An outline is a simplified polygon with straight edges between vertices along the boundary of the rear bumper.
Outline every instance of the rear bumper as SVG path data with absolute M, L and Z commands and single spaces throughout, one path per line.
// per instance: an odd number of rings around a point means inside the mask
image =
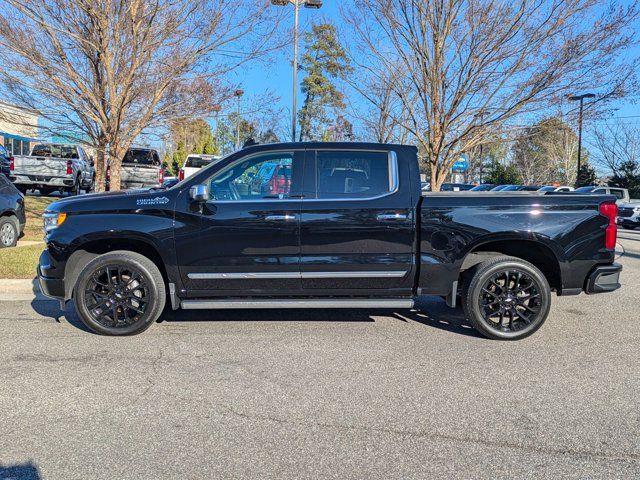
M 585 292 L 588 294 L 603 293 L 614 291 L 621 287 L 619 280 L 620 273 L 622 270 L 622 265 L 616 263 L 609 265 L 604 265 L 595 267 L 586 279 L 585 288 Z
M 73 176 L 58 177 L 54 176 L 46 176 L 30 175 L 14 174 L 9 178 L 15 185 L 30 186 L 39 186 L 62 187 L 69 187 L 73 186 L 74 182 Z

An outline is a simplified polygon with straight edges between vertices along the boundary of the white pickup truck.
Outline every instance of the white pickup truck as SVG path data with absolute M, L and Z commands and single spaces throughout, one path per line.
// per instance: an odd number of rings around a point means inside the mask
M 89 191 L 93 190 L 95 183 L 95 175 L 93 159 L 89 157 L 81 146 L 70 144 L 63 144 L 41 143 L 34 146 L 29 156 L 14 156 L 10 166 L 9 178 L 23 194 L 30 190 L 39 190 L 41 195 L 45 196 L 50 195 L 53 191 L 66 192 L 78 195 L 82 190 Z

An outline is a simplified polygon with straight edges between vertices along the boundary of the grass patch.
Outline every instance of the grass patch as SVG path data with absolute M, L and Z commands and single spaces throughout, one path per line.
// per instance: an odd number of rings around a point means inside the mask
M 47 206 L 55 201 L 59 200 L 58 198 L 42 197 L 26 196 L 25 201 L 26 223 L 23 240 L 29 240 L 42 241 L 44 236 L 43 231 L 43 226 L 42 215 Z M 8 277 L 3 277 L 0 274 L 0 278 L 10 278 Z
M 11 279 L 30 279 L 35 277 L 39 258 L 41 253 L 44 250 L 45 244 L 39 244 L 30 246 L 6 248 L 0 249 L 0 278 Z

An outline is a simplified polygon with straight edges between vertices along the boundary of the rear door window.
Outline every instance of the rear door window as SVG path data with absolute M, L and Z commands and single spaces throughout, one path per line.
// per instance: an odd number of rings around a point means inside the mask
M 324 151 L 318 150 L 316 156 L 316 182 L 317 198 L 324 199 L 357 198 L 370 198 L 390 193 L 394 187 L 390 167 L 389 154 L 385 152 L 345 151 Z
M 610 189 L 610 193 L 616 197 L 618 199 L 623 199 L 624 197 L 624 191 L 619 189 Z

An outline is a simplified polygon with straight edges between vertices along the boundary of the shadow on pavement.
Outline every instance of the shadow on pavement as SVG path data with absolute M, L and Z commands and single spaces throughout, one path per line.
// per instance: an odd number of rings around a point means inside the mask
M 404 322 L 412 321 L 427 326 L 467 336 L 480 337 L 465 319 L 461 308 L 450 309 L 440 297 L 419 297 L 414 308 L 410 310 L 376 309 L 279 309 L 213 310 L 173 310 L 166 308 L 158 322 L 247 322 L 255 321 L 266 322 L 354 322 L 358 323 L 375 322 L 375 317 L 389 317 Z M 48 317 L 60 323 L 62 317 L 71 325 L 84 332 L 95 334 L 79 319 L 72 301 L 66 303 L 64 312 L 56 301 L 38 295 L 32 300 L 31 305 L 35 312 L 44 317 Z M 37 292 L 37 279 L 33 279 L 34 288 Z
M 37 467 L 33 462 L 30 461 L 24 464 L 7 465 L 0 464 L 0 480 L 39 480 L 42 478 Z

